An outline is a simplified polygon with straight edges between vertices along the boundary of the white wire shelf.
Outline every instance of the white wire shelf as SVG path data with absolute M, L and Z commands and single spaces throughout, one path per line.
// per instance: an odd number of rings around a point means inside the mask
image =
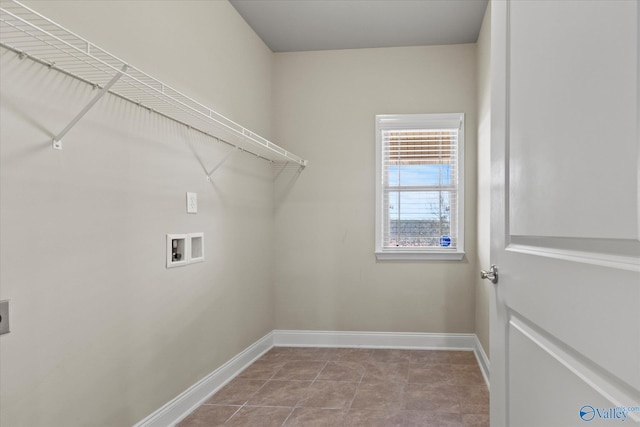
M 260 136 L 175 89 L 152 77 L 15 0 L 3 0 L 0 9 L 0 46 L 90 84 L 101 89 L 92 102 L 64 129 L 54 139 L 54 148 L 61 148 L 61 139 L 103 94 L 110 93 L 204 133 L 215 139 L 262 158 L 275 162 L 293 162 L 303 167 L 307 165 L 307 161 Z

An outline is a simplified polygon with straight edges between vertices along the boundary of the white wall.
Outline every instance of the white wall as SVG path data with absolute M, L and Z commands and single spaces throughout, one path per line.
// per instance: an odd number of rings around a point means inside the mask
M 274 87 L 275 136 L 278 142 L 312 162 L 297 178 L 294 185 L 277 184 L 275 297 L 276 327 L 282 329 L 439 332 L 448 333 L 474 333 L 476 257 L 475 253 L 476 89 L 476 45 L 464 45 L 283 53 L 275 54 Z M 374 119 L 376 114 L 462 112 L 466 114 L 466 241 L 467 255 L 463 262 L 376 262 L 374 252 L 375 150 Z
M 490 187 L 491 173 L 490 168 L 491 164 L 490 155 L 491 136 L 490 131 L 491 124 L 490 95 L 490 65 L 491 39 L 490 35 L 491 23 L 491 8 L 488 4 L 477 43 L 478 112 L 477 182 L 477 263 L 480 269 L 488 269 L 490 265 L 490 204 L 491 194 Z M 481 280 L 477 274 L 476 279 L 477 283 L 475 313 L 476 334 L 486 354 L 489 355 L 489 311 L 490 297 L 493 284 L 486 280 Z
M 0 337 L 0 426 L 124 426 L 136 423 L 274 328 L 272 276 L 273 200 L 272 170 L 266 162 L 239 153 L 215 174 L 213 184 L 208 183 L 194 155 L 195 150 L 211 165 L 224 154 L 224 147 L 124 101 L 108 95 L 65 137 L 63 152 L 51 150 L 51 137 L 65 126 L 95 92 L 88 86 L 2 49 L 0 59 L 0 163 L 0 299 L 12 300 L 12 332 Z M 270 137 L 272 54 L 227 2 L 167 1 L 158 2 L 68 1 L 31 2 L 27 4 L 144 70 L 212 106 L 251 129 Z M 205 232 L 206 262 L 169 270 L 165 269 L 165 233 Z M 185 191 L 198 192 L 199 214 L 185 214 Z

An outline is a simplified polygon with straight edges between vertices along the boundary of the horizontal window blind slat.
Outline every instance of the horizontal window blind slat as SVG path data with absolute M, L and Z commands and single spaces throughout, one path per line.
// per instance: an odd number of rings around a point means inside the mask
M 390 150 L 383 153 L 386 158 L 408 157 L 417 156 L 443 157 L 448 158 L 453 154 L 458 152 L 454 150 L 424 150 L 402 151 Z
M 408 185 L 404 186 L 400 185 L 387 185 L 382 187 L 385 192 L 395 191 L 408 192 L 425 192 L 423 191 L 435 192 L 440 191 L 455 192 L 457 186 L 447 185 L 438 186 L 436 185 L 423 185 L 419 186 L 413 185 Z

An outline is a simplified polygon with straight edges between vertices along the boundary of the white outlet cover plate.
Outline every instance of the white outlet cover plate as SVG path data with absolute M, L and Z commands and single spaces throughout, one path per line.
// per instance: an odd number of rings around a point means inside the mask
M 197 193 L 193 192 L 187 192 L 186 194 L 187 206 L 187 213 L 197 213 Z

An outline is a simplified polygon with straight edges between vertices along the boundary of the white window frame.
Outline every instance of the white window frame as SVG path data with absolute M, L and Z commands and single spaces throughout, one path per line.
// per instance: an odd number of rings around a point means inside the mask
M 464 113 L 452 113 L 450 114 L 406 114 L 376 115 L 376 213 L 375 252 L 377 260 L 462 260 L 465 254 L 464 249 L 464 160 Z M 458 165 L 457 208 L 457 249 L 437 248 L 416 248 L 410 247 L 389 248 L 383 246 L 384 215 L 383 204 L 383 145 L 382 134 L 383 130 L 456 128 L 459 128 L 457 158 Z

